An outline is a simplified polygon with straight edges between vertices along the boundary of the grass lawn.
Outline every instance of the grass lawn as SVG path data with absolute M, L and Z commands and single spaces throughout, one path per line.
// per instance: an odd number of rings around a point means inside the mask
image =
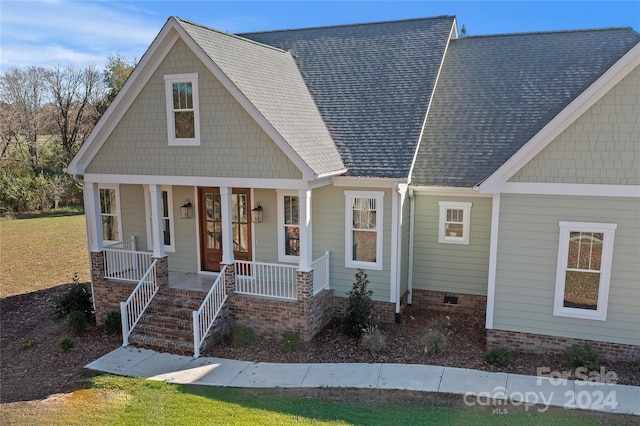
M 405 425 L 428 424 L 477 425 L 506 425 L 517 424 L 572 425 L 599 424 L 584 417 L 584 412 L 551 410 L 545 413 L 539 413 L 534 409 L 503 414 L 492 414 L 491 409 L 486 407 L 468 407 L 461 404 L 431 404 L 395 405 L 371 403 L 338 402 L 334 400 L 297 397 L 294 393 L 276 389 L 239 389 L 175 385 L 106 375 L 94 378 L 90 388 L 44 401 L 20 402 L 0 406 L 0 416 L 5 424 L 21 423 L 59 425 L 125 425 L 134 424 L 157 425 L 221 424 L 228 425 L 273 425 L 296 424 L 331 425 Z
M 0 298 L 43 289 L 72 282 L 73 273 L 78 273 L 80 282 L 86 282 L 90 279 L 85 220 L 83 212 L 77 209 L 69 208 L 33 215 L 11 216 L 0 218 Z

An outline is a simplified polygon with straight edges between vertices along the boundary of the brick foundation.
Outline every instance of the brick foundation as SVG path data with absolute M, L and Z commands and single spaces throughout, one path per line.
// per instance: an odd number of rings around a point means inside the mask
M 419 307 L 427 307 L 428 309 L 441 311 L 449 313 L 458 312 L 484 316 L 486 312 L 486 296 L 459 293 L 455 293 L 427 290 L 414 289 L 412 296 L 412 305 Z M 445 303 L 445 297 L 458 297 L 457 304 Z
M 487 348 L 490 349 L 497 347 L 506 347 L 512 350 L 517 351 L 542 354 L 545 353 L 559 353 L 571 346 L 589 344 L 598 353 L 605 358 L 611 361 L 618 361 L 633 362 L 640 359 L 640 346 L 588 340 L 554 336 L 508 331 L 491 329 L 493 330 L 487 330 Z
M 94 297 L 95 297 L 94 304 L 96 312 L 96 320 L 97 324 L 103 324 L 106 319 L 108 314 L 112 311 L 120 312 L 120 302 L 126 301 L 133 291 L 136 285 L 135 283 L 115 282 L 102 279 L 98 282 L 94 281 L 93 287 Z
M 374 323 L 393 323 L 396 319 L 396 304 L 389 302 L 373 301 L 372 316 Z M 348 304 L 348 297 L 334 297 L 333 305 L 334 307 L 334 316 L 338 318 L 344 318 Z M 401 314 L 406 306 L 408 292 L 405 292 L 401 297 Z

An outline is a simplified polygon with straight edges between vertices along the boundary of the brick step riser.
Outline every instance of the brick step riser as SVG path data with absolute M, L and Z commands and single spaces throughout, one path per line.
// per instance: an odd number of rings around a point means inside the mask
M 165 317 L 157 316 L 147 315 L 142 317 L 137 326 L 145 325 L 148 326 L 154 326 L 162 328 L 168 328 L 180 330 L 192 330 L 192 322 L 182 319 Z
M 171 298 L 164 296 L 157 296 L 152 299 L 152 305 L 159 306 L 168 307 L 183 308 L 187 308 L 193 310 L 198 310 L 200 307 L 204 299 L 202 300 L 182 298 L 177 298 L 173 297 Z
M 160 306 L 150 305 L 145 312 L 144 316 L 149 315 L 166 317 L 178 319 L 183 320 L 192 321 L 193 315 L 193 311 L 188 309 L 178 309 L 171 307 Z
M 193 334 L 191 330 L 178 329 L 172 328 L 168 328 L 145 325 L 140 325 L 135 328 L 134 333 L 144 336 L 150 336 L 167 339 L 168 340 L 177 340 L 185 342 L 193 342 Z
M 161 352 L 165 352 L 189 356 L 193 356 L 193 343 L 189 344 L 185 342 L 173 340 L 161 339 L 153 337 L 132 334 L 129 339 L 130 344 L 136 347 L 152 349 Z

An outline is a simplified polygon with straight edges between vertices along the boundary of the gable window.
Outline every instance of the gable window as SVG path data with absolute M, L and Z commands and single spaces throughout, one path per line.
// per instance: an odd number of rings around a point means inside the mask
M 175 252 L 174 220 L 173 211 L 172 190 L 172 186 L 161 186 L 162 210 L 161 209 L 162 218 L 162 237 L 164 246 L 166 251 L 171 252 Z M 151 200 L 149 191 L 145 187 L 145 205 L 147 221 L 147 246 L 149 250 L 153 250 L 154 245 L 152 227 L 153 221 L 151 205 Z
M 439 234 L 438 243 L 464 244 L 468 246 L 470 231 L 470 211 L 473 203 L 465 202 L 447 202 L 441 201 L 439 204 Z
M 195 146 L 200 145 L 199 112 L 198 81 L 198 76 L 195 72 L 194 74 L 184 74 L 168 75 L 164 76 L 165 83 L 168 132 L 168 137 L 169 145 L 188 146 Z
M 566 222 L 560 221 L 560 235 L 554 306 L 554 315 L 587 319 L 606 320 L 611 268 L 616 224 L 600 223 Z
M 103 240 L 111 242 L 120 241 L 121 230 L 120 227 L 120 204 L 118 186 L 104 185 L 100 185 L 99 189 L 100 205 L 100 212 L 103 234 Z
M 298 262 L 300 253 L 300 234 L 299 211 L 299 198 L 297 193 L 278 191 L 278 227 L 279 261 L 284 262 Z
M 345 191 L 346 202 L 345 235 L 345 266 L 352 268 L 362 268 L 378 270 L 383 270 L 383 206 L 384 192 Z

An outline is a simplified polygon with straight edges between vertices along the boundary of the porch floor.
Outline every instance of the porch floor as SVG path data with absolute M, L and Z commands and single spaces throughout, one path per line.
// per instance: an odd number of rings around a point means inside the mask
M 189 273 L 174 271 L 169 271 L 169 288 L 174 289 L 197 291 L 208 293 L 217 278 L 217 275 L 203 275 L 195 273 Z

